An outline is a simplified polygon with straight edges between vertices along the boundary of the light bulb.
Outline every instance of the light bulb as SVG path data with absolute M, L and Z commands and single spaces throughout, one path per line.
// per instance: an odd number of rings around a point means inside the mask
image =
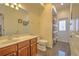
M 16 10 L 19 10 L 19 7 L 16 6 Z
M 56 7 L 54 6 L 52 6 L 52 7 L 55 12 L 56 14 L 57 12 Z
M 9 6 L 9 3 L 5 3 L 6 6 Z
M 14 5 L 11 5 L 12 8 L 14 8 Z
M 22 7 L 21 4 L 18 4 L 18 7 Z

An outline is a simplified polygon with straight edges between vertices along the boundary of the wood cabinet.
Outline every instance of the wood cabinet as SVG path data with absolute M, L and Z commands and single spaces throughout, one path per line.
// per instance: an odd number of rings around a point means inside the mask
M 0 49 L 0 56 L 33 56 L 37 54 L 37 38 L 31 38 L 33 39 L 26 40 L 12 45 L 1 48 Z
M 30 54 L 29 50 L 30 52 L 29 47 L 24 47 L 18 50 L 18 56 L 30 56 Z
M 37 53 L 37 39 L 35 37 L 32 41 L 31 39 L 31 56 L 35 56 Z
M 26 41 L 19 43 L 18 46 L 18 56 L 30 56 L 30 41 Z

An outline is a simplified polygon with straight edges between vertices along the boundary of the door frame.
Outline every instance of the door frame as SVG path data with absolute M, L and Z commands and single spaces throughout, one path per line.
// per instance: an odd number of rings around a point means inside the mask
M 63 32 L 68 33 L 68 37 L 65 39 L 69 39 L 65 42 L 69 42 L 70 30 L 70 21 L 68 17 L 64 18 L 62 18 L 58 19 L 58 37 L 59 37 L 59 33 L 59 32 Z M 61 20 L 66 20 L 66 31 L 59 31 L 59 21 L 63 21 Z M 66 41 L 61 41 L 64 42 Z M 59 40 L 60 38 L 58 38 Z M 59 41 L 58 39 L 57 42 L 58 41 Z
M 4 17 L 2 13 L 0 13 L 0 15 L 2 18 L 2 29 L 1 32 L 2 30 L 2 35 L 4 35 Z

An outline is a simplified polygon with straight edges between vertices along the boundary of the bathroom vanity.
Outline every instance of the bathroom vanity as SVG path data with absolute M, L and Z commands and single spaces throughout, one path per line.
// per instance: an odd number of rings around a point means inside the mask
M 4 39 L 6 40 L 2 39 L 4 40 L 0 39 L 0 56 L 33 56 L 37 54 L 37 36 L 29 35 L 27 35 L 25 36 L 14 37 L 16 38 L 13 37 L 12 39 Z

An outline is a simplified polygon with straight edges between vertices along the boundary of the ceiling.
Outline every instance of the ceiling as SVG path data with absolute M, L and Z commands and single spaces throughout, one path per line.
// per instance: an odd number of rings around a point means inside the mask
M 25 10 L 32 12 L 32 10 L 35 14 L 35 12 L 41 14 L 41 10 L 45 9 L 44 8 L 40 3 L 23 3 L 21 4 Z M 70 4 L 68 3 L 64 3 L 62 6 L 61 3 L 52 3 L 52 5 L 54 5 L 56 9 L 57 12 L 59 12 L 63 10 L 70 10 Z
M 54 3 L 52 4 L 56 7 L 57 11 L 59 11 L 63 9 L 70 8 L 70 4 L 68 3 L 63 3 L 63 5 L 60 4 L 62 3 Z
M 35 13 L 39 15 L 40 15 L 42 11 L 44 8 L 40 3 L 23 3 L 21 4 L 24 10 L 25 9 L 28 13 L 32 12 L 30 13 Z
M 28 10 L 32 10 L 30 11 L 34 10 L 36 11 L 37 10 L 43 9 L 43 8 L 40 3 L 24 3 L 20 4 L 22 5 L 24 9 Z

